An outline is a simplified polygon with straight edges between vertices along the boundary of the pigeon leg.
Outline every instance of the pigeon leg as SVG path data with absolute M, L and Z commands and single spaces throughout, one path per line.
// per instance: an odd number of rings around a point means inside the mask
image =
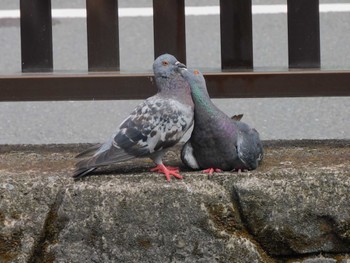
M 222 172 L 222 170 L 217 168 L 209 168 L 202 171 L 204 173 L 208 173 L 209 176 L 213 175 L 214 172 Z
M 178 173 L 179 171 L 179 169 L 174 167 L 170 167 L 170 169 L 163 164 L 158 164 L 156 167 L 151 169 L 152 172 L 157 172 L 165 174 L 166 178 L 168 182 L 170 181 L 170 177 L 171 175 L 178 179 L 182 179 L 183 177 Z

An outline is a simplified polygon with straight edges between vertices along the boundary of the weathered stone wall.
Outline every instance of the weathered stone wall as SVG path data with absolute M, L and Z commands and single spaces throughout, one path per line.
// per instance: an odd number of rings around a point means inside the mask
M 209 177 L 199 172 L 183 171 L 184 180 L 173 180 L 168 184 L 163 176 L 147 172 L 152 163 L 146 160 L 135 160 L 97 171 L 95 175 L 74 182 L 70 177 L 75 155 L 85 145 L 17 146 L 0 146 L 0 262 L 250 262 L 336 262 L 343 263 L 350 262 L 350 141 L 296 141 L 292 142 L 267 142 L 264 163 L 255 172 L 233 173 L 227 172 Z M 178 148 L 167 155 L 167 164 L 179 165 Z

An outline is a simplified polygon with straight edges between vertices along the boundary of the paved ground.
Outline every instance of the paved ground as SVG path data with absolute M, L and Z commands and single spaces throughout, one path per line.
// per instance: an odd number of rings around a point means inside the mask
M 0 103 L 0 144 L 97 142 L 107 138 L 136 105 L 139 101 L 90 101 L 86 102 L 40 102 Z M 267 99 L 228 99 L 214 100 L 217 105 L 229 114 L 244 113 L 244 120 L 256 128 L 260 132 L 263 139 L 350 138 L 350 98 L 293 98 Z M 253 15 L 254 31 L 254 67 L 259 68 L 264 67 L 275 68 L 287 67 L 287 27 L 285 14 L 269 15 Z M 150 71 L 153 60 L 153 34 L 151 16 L 140 18 L 120 18 L 120 27 L 121 69 L 127 71 Z M 84 19 L 73 19 L 54 19 L 53 24 L 54 58 L 54 67 L 56 71 L 87 71 L 86 42 L 86 25 Z M 216 68 L 220 66 L 219 16 L 195 16 L 187 17 L 186 24 L 188 31 L 192 33 L 187 35 L 187 63 L 189 67 L 198 67 L 203 69 Z M 350 68 L 350 16 L 348 12 L 340 13 L 321 13 L 321 45 L 322 67 L 329 68 Z M 0 19 L 0 75 L 20 71 L 20 52 L 18 19 Z M 85 5 L 83 0 L 76 1 L 53 1 L 52 6 L 56 8 L 81 8 Z M 119 2 L 121 7 L 143 7 L 150 6 L 151 0 L 124 1 Z M 11 0 L 1 0 L 0 9 L 17 9 L 19 4 Z M 218 1 L 187 1 L 188 5 L 217 5 Z M 286 1 L 257 1 L 253 4 L 280 4 Z M 346 3 L 349 1 L 319 1 L 323 3 Z

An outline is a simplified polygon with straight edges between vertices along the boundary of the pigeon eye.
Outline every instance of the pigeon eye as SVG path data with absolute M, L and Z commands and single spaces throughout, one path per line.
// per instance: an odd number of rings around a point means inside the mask
M 199 73 L 199 71 L 198 70 L 194 70 L 193 74 L 194 72 L 194 75 L 198 75 Z
M 169 63 L 166 61 L 162 61 L 162 65 L 165 66 L 167 66 Z

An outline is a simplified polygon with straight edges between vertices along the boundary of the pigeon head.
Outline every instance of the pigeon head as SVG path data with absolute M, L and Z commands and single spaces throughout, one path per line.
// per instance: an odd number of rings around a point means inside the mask
M 167 79 L 172 77 L 176 74 L 179 74 L 179 69 L 184 68 L 186 68 L 186 66 L 178 61 L 175 57 L 169 54 L 163 54 L 156 59 L 153 64 L 153 69 L 155 76 L 155 78 L 163 78 Z
M 180 72 L 183 78 L 187 81 L 190 86 L 192 96 L 193 100 L 196 105 L 202 105 L 209 109 L 211 108 L 211 102 L 210 97 L 207 90 L 206 83 L 206 82 L 203 75 L 199 70 L 195 69 L 196 70 L 181 69 Z
M 199 70 L 195 69 L 193 70 L 182 70 L 182 74 L 184 78 L 190 82 L 195 83 L 202 85 L 204 84 L 205 86 L 205 80 L 203 75 Z
M 198 70 L 197 69 L 193 70 L 181 69 L 181 74 L 186 81 L 190 84 L 192 92 L 194 92 L 197 90 L 205 91 L 205 94 L 207 90 L 206 86 L 206 82 L 202 73 Z

